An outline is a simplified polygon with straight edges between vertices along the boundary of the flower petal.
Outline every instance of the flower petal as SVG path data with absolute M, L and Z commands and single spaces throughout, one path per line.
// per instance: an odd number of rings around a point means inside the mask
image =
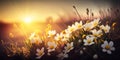
M 36 56 L 36 59 L 40 59 L 41 57 L 42 56 L 38 56 L 37 58 Z
M 39 50 L 41 49 L 36 49 L 37 52 L 41 51 Z
M 105 44 L 102 44 L 101 47 L 104 48 L 105 48 Z
M 65 54 L 64 57 L 67 58 L 68 58 L 68 54 Z
M 105 46 L 108 45 L 108 42 L 106 41 L 104 41 Z
M 88 40 L 84 39 L 83 42 L 86 42 Z
M 110 50 L 115 51 L 115 48 L 113 47 L 111 47 Z
M 108 51 L 106 49 L 102 49 L 103 53 L 104 52 Z
M 111 48 L 114 44 L 111 40 L 109 44 Z
M 109 50 L 107 50 L 107 53 L 109 54 L 113 53 Z

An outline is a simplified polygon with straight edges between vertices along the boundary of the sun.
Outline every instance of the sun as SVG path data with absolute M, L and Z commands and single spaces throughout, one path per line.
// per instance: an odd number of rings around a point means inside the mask
M 30 17 L 26 17 L 25 19 L 24 17 L 24 22 L 27 23 L 31 23 L 32 22 L 32 18 Z

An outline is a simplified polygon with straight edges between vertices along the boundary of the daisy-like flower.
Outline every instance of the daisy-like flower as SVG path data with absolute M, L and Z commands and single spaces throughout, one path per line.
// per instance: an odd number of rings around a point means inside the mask
M 95 20 L 89 23 L 84 24 L 83 26 L 85 31 L 88 31 L 92 29 L 99 24 L 99 20 L 101 19 L 95 19 Z
M 62 32 L 60 35 L 62 36 L 62 37 L 61 41 L 65 41 L 69 40 L 69 39 L 71 35 L 72 34 L 70 34 L 66 32 L 66 34 Z
M 57 35 L 53 38 L 57 41 L 58 41 L 62 39 L 64 37 L 60 34 L 55 34 Z
M 75 22 L 75 27 L 76 25 L 77 29 L 81 29 L 82 27 L 82 22 L 81 20 L 79 24 L 79 22 Z
M 64 36 L 63 34 L 63 39 L 60 41 L 68 41 L 70 36 L 69 34 L 65 34 Z
M 36 44 L 41 43 L 42 43 L 42 41 L 39 36 L 38 36 L 34 33 L 32 33 L 30 37 L 31 38 L 29 38 L 31 43 L 38 43 Z
M 98 37 L 100 37 L 102 35 L 102 31 L 100 30 L 97 31 L 96 29 L 92 30 L 91 31 L 93 35 L 93 36 Z
M 87 23 L 83 25 L 83 29 L 86 31 L 88 31 L 92 29 L 93 28 L 93 24 L 91 23 Z
M 87 38 L 83 40 L 85 46 L 86 45 L 90 45 L 94 44 L 94 41 L 93 41 L 95 37 L 93 35 L 89 35 L 85 37 Z
M 70 33 L 71 33 L 75 31 L 76 29 L 77 31 L 77 27 L 74 25 L 70 26 L 69 25 L 67 30 L 69 34 Z
M 68 58 L 68 54 L 64 53 L 61 53 L 56 56 L 60 59 L 58 60 L 63 60 L 64 58 Z
M 44 47 L 42 47 L 40 51 L 40 49 L 36 49 L 37 53 L 35 54 L 37 55 L 36 59 L 40 59 L 45 53 L 44 51 Z
M 67 53 L 71 51 L 74 47 L 73 46 L 73 42 L 69 43 L 67 43 L 67 45 L 63 48 L 65 49 L 64 52 Z
M 48 37 L 54 36 L 56 33 L 56 31 L 55 30 L 51 30 L 49 31 L 48 32 Z
M 100 28 L 104 30 L 105 33 L 108 33 L 110 29 L 110 26 L 106 25 L 107 26 L 101 25 Z
M 102 49 L 103 52 L 107 52 L 109 54 L 113 53 L 112 52 L 110 52 L 115 50 L 115 48 L 113 46 L 114 44 L 111 40 L 108 44 L 108 41 L 104 41 L 104 42 L 105 43 L 100 46 L 104 49 Z
M 48 49 L 47 47 L 48 51 L 49 52 L 50 52 L 54 51 L 57 46 L 58 45 L 54 42 L 49 42 L 47 43 L 48 45 Z
M 42 41 L 39 37 L 35 37 L 30 41 L 33 43 L 42 43 Z
M 91 22 L 94 27 L 98 25 L 100 23 L 99 20 L 101 19 L 98 18 L 96 19 L 95 20 Z

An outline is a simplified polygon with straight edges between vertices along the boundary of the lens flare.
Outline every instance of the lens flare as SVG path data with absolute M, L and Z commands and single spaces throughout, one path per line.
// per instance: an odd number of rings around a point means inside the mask
M 30 17 L 26 17 L 25 19 L 24 17 L 24 22 L 27 23 L 31 23 L 32 22 L 32 18 Z

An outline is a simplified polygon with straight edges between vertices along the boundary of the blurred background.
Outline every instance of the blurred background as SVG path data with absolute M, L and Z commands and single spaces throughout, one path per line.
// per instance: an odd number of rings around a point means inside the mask
M 119 25 L 120 14 L 120 10 L 119 6 L 120 6 L 119 0 L 0 0 L 0 40 L 6 42 L 6 46 L 8 43 L 8 46 L 10 42 L 14 42 L 19 43 L 19 46 L 22 46 L 22 41 L 26 39 L 31 33 L 36 32 L 42 34 L 48 26 L 50 24 L 53 30 L 56 30 L 58 33 L 67 28 L 68 25 L 70 25 L 76 21 L 77 21 L 84 20 L 82 21 L 91 20 L 96 18 L 100 18 L 102 20 L 107 20 L 105 21 L 111 20 L 111 25 L 114 21 L 115 22 L 117 23 L 116 30 L 114 37 L 116 37 L 115 40 L 119 40 L 120 38 L 119 34 L 120 34 L 119 30 L 120 24 Z M 3 49 L 1 49 L 0 52 L 1 54 L 3 51 Z M 0 55 L 1 58 L 3 56 L 1 55 Z M 104 21 L 103 22 L 104 24 Z

